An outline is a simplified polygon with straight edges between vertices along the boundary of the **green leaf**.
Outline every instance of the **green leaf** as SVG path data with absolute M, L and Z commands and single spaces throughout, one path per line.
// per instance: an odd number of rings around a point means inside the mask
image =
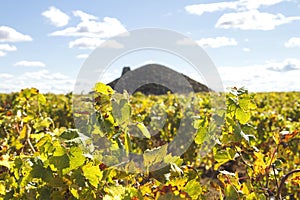
M 195 143 L 197 144 L 201 144 L 205 141 L 207 134 L 207 128 L 203 127 L 200 127 L 197 131 L 197 133 L 195 139 Z
M 59 136 L 64 139 L 69 140 L 79 137 L 79 133 L 77 129 L 68 129 L 63 132 L 61 132 L 63 133 Z
M 39 164 L 35 164 L 37 165 L 34 165 L 30 173 L 32 178 L 40 178 L 44 181 L 49 182 L 53 177 L 52 171 L 51 171 L 49 167 L 47 168 L 45 168 Z
M 112 114 L 115 119 L 117 122 L 121 123 L 122 116 L 121 109 L 120 105 L 116 102 L 118 101 L 112 101 Z
M 48 200 L 51 195 L 51 191 L 52 192 L 50 188 L 48 187 L 41 187 L 38 189 L 38 193 L 39 195 L 37 199 L 42 200 Z
M 183 162 L 183 158 L 182 160 L 179 156 L 173 156 L 170 154 L 168 154 L 168 155 L 164 157 L 164 162 L 168 164 L 173 163 L 174 163 L 179 166 L 181 166 Z
M 16 157 L 14 160 L 13 169 L 14 177 L 15 175 L 16 179 L 19 179 L 20 178 L 20 174 L 19 173 L 22 167 L 23 163 L 22 159 L 20 157 Z
M 37 96 L 39 104 L 44 105 L 46 104 L 46 99 L 44 95 L 42 94 L 38 94 Z
M 239 142 L 242 140 L 240 139 L 244 139 L 250 146 L 250 137 L 255 138 L 255 136 L 253 135 L 245 134 L 241 128 L 240 124 L 238 124 L 234 126 L 234 129 L 235 141 Z
M 235 111 L 237 108 L 237 104 L 235 99 L 231 97 L 230 97 L 228 98 L 227 99 L 227 113 L 231 116 L 233 116 L 235 112 Z
M 85 177 L 84 177 L 80 168 L 77 169 L 72 171 L 71 178 L 71 179 L 73 182 L 74 183 L 80 187 L 82 187 L 86 186 L 85 181 Z
M 59 140 L 58 142 L 57 140 L 53 142 L 53 146 L 54 150 L 53 152 L 53 156 L 63 156 L 66 152 L 65 148 L 60 145 Z
M 146 150 L 143 155 L 144 161 L 144 163 L 145 167 L 149 167 L 164 160 L 164 158 L 167 154 L 167 145 L 163 145 L 163 146 L 150 150 Z
M 35 128 L 37 132 L 38 131 L 42 130 L 46 128 L 49 128 L 52 122 L 53 121 L 49 118 L 44 118 L 46 119 L 41 119 L 37 120 L 33 126 L 34 130 Z
M 128 132 L 125 132 L 124 137 L 124 141 L 125 139 L 124 144 L 126 152 L 126 153 L 128 156 L 131 151 L 131 141 L 130 136 Z
M 62 170 L 69 167 L 70 166 L 70 162 L 69 157 L 65 154 L 61 156 L 53 156 L 49 158 L 49 162 L 51 165 L 52 163 L 54 167 L 59 170 Z
M 246 200 L 258 200 L 256 199 L 262 200 L 266 200 L 266 196 L 263 194 L 256 194 L 253 192 L 251 193 L 248 195 L 247 194 Z
M 243 110 L 247 111 L 253 109 L 257 108 L 256 107 L 256 105 L 253 101 L 248 95 L 247 97 L 246 97 L 239 99 L 239 105 Z
M 223 164 L 231 160 L 234 160 L 235 153 L 236 154 L 234 150 L 230 148 L 226 148 L 226 150 L 221 150 L 215 153 L 217 154 L 214 155 L 214 159 L 219 163 L 215 164 L 214 168 L 217 169 Z
M 47 143 L 51 143 L 52 141 L 52 139 L 50 135 L 48 134 L 45 135 L 45 136 L 40 139 L 36 145 L 39 149 L 43 148 L 43 146 Z
M 240 199 L 239 196 L 239 195 L 235 188 L 233 187 L 235 186 L 233 186 L 229 184 L 229 185 L 226 186 L 225 190 L 225 194 L 226 198 L 230 199 L 231 200 L 236 200 Z
M 69 153 L 69 168 L 67 168 L 63 169 L 63 174 L 65 174 L 72 170 L 76 169 L 84 164 L 85 160 L 86 160 L 85 156 L 84 156 L 81 148 L 77 147 L 71 147 Z
M 88 164 L 82 167 L 83 173 L 86 178 L 89 182 L 90 184 L 96 188 L 98 187 L 98 184 L 99 182 L 102 178 L 102 173 L 99 168 L 99 166 L 93 166 L 92 163 L 88 163 Z
M 243 111 L 243 109 L 241 108 L 237 108 L 235 113 L 237 121 L 238 119 L 241 124 L 245 124 L 250 120 L 251 116 L 252 115 L 248 112 Z
M 113 186 L 105 187 L 104 191 L 105 189 L 105 193 L 106 192 L 114 197 L 114 198 L 111 199 L 122 199 L 122 197 L 125 193 L 125 187 L 124 187 L 121 185 L 116 185 L 118 186 Z
M 61 200 L 65 200 L 63 193 L 60 191 L 52 191 L 52 192 L 49 199 Z
M 131 113 L 131 108 L 126 99 L 121 99 L 119 102 L 119 103 L 116 101 L 112 101 L 112 114 L 113 116 L 119 124 L 123 124 L 125 122 L 129 122 Z
M 130 120 L 131 110 L 131 108 L 127 101 L 128 100 L 122 99 L 120 102 L 121 110 L 122 118 L 122 122 L 125 122 Z
M 150 139 L 151 137 L 151 135 L 146 126 L 142 123 L 137 123 L 137 126 L 138 128 L 146 138 Z
M 196 179 L 192 179 L 194 180 L 189 181 L 186 185 L 183 190 L 188 193 L 191 198 L 194 199 L 198 199 L 199 195 L 203 194 L 202 193 L 202 188 L 199 182 L 198 183 Z

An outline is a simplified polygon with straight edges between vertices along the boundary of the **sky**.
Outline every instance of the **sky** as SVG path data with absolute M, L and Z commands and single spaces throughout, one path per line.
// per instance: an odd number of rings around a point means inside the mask
M 65 0 L 23 1 L 19 0 L 1 1 L 0 12 L 0 92 L 8 93 L 18 91 L 23 88 L 36 87 L 42 92 L 65 93 L 73 91 L 77 76 L 86 59 L 94 50 L 105 41 L 119 34 L 137 29 L 151 27 L 171 30 L 179 33 L 191 39 L 204 49 L 217 68 L 224 87 L 246 87 L 250 92 L 273 91 L 300 91 L 300 0 L 243 0 L 223 1 L 193 0 L 189 1 L 171 0 L 158 1 L 132 0 L 123 1 L 75 0 L 70 3 Z M 133 69 L 148 63 L 160 63 L 202 82 L 201 76 L 179 58 L 173 55 L 166 55 L 161 52 L 144 51 L 130 54 L 116 60 L 99 80 L 108 83 L 121 75 L 122 66 L 129 66 Z M 115 46 L 111 48 L 120 48 Z

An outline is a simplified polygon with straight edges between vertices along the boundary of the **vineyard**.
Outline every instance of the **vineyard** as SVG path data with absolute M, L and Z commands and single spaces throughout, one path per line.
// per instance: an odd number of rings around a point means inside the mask
M 107 199 L 224 199 L 228 200 L 243 199 L 249 200 L 264 199 L 300 199 L 300 93 L 293 92 L 281 93 L 250 93 L 244 88 L 231 88 L 224 96 L 224 107 L 217 108 L 212 102 L 216 97 L 212 99 L 208 93 L 203 93 L 186 95 L 172 94 L 157 96 L 146 96 L 138 92 L 132 96 L 115 92 L 107 85 L 97 83 L 90 99 L 70 94 L 65 95 L 41 94 L 36 88 L 24 89 L 18 93 L 0 94 L 0 199 Z M 78 107 L 73 110 L 75 102 Z

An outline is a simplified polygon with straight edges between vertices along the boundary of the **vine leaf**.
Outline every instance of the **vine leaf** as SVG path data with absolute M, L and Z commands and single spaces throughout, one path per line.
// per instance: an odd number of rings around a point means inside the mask
M 88 164 L 82 167 L 83 173 L 86 178 L 89 182 L 90 184 L 96 188 L 98 187 L 99 182 L 102 178 L 102 173 L 99 168 L 98 166 L 93 166 L 92 163 L 88 163 Z
M 226 150 L 221 150 L 216 152 L 214 156 L 215 160 L 219 163 L 215 164 L 214 168 L 215 170 L 219 168 L 222 165 L 231 160 L 235 160 L 234 159 L 236 153 L 233 149 L 229 148 L 224 149 Z
M 192 179 L 194 180 L 189 181 L 186 185 L 183 190 L 188 193 L 189 196 L 193 199 L 198 199 L 199 195 L 203 194 L 202 193 L 202 188 L 199 182 L 198 183 L 196 179 Z
M 98 92 L 99 93 L 106 95 L 113 94 L 114 92 L 114 90 L 109 86 L 103 83 L 98 82 L 98 83 L 95 84 L 94 91 Z
M 167 145 L 163 145 L 163 146 L 150 150 L 146 150 L 143 155 L 144 161 L 144 163 L 145 167 L 149 168 L 149 167 L 162 161 L 163 161 L 167 154 Z
M 146 126 L 142 123 L 137 123 L 137 126 L 138 128 L 146 138 L 150 139 L 151 137 L 151 135 Z
M 250 120 L 251 116 L 250 112 L 245 111 L 241 108 L 239 108 L 241 107 L 237 108 L 235 113 L 237 121 L 238 119 L 241 124 L 245 124 Z

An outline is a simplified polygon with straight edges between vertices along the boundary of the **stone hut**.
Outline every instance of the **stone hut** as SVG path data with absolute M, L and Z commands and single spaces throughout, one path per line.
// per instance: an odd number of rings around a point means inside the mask
M 151 94 L 158 95 L 166 94 L 168 92 L 174 93 L 205 92 L 209 92 L 210 90 L 207 86 L 194 80 L 183 74 L 177 72 L 173 70 L 162 65 L 156 64 L 148 64 L 138 68 L 132 71 L 129 66 L 124 67 L 122 73 L 121 77 L 107 84 L 120 93 L 126 90 L 132 94 L 136 92 L 140 92 L 147 95 Z

